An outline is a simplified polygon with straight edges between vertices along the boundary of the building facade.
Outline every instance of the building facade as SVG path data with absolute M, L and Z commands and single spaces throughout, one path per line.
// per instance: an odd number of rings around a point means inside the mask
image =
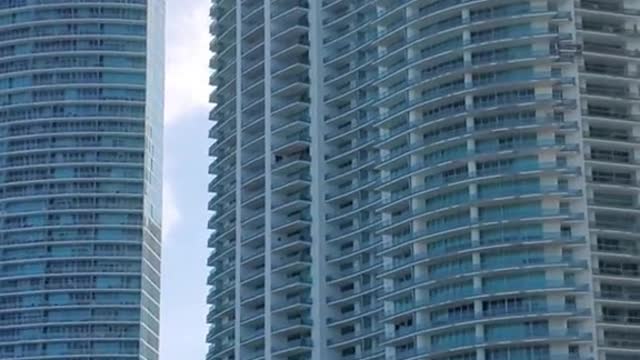
M 384 359 L 389 360 L 630 360 L 640 358 L 640 4 L 634 0 L 283 0 L 263 1 L 215 0 L 212 7 L 212 84 L 211 173 L 210 267 L 208 360 Z
M 0 7 L 0 359 L 84 359 L 123 360 L 158 359 L 161 213 L 161 185 L 164 48 L 164 0 L 2 0 Z

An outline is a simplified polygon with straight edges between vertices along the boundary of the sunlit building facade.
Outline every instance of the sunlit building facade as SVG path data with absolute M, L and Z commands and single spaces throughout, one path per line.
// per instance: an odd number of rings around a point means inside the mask
M 162 116 L 163 110 L 164 0 L 1 0 L 0 8 L 0 359 L 103 360 L 158 360 L 161 213 Z
M 250 1 L 216 0 L 211 8 L 212 24 L 212 138 L 210 247 L 208 360 L 255 359 L 281 360 L 328 359 L 415 360 L 630 360 L 640 358 L 640 2 L 633 0 L 400 0 Z

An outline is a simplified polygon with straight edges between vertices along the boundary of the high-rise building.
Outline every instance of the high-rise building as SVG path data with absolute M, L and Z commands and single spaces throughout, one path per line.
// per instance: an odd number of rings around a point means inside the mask
M 158 330 L 160 272 L 162 124 L 163 102 L 164 0 L 0 0 L 0 359 L 158 360 Z
M 639 0 L 283 0 L 253 1 L 215 0 L 211 8 L 213 109 L 211 182 L 210 263 L 209 360 L 344 360 L 359 359 L 414 360 L 640 360 L 640 23 Z

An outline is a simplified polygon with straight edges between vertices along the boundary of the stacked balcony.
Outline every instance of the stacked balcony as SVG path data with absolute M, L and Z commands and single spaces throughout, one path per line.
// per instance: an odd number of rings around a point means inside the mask
M 640 329 L 636 324 L 636 312 L 640 307 L 640 300 L 637 296 L 640 261 L 635 248 L 639 239 L 637 226 L 640 222 L 640 195 L 637 180 L 640 175 L 640 137 L 640 127 L 637 122 L 640 111 L 640 77 L 638 73 L 640 46 L 640 8 L 635 1 L 605 1 L 583 0 L 576 5 L 578 35 L 583 48 L 583 56 L 580 65 L 580 85 L 587 181 L 587 197 L 590 227 L 590 241 L 593 255 L 592 266 L 596 304 L 594 309 L 597 323 L 598 358 L 632 359 L 640 356 Z
M 212 18 L 210 32 L 215 35 L 210 44 L 213 56 L 210 62 L 211 69 L 210 84 L 215 88 L 209 100 L 215 105 L 210 114 L 210 119 L 213 123 L 209 135 L 213 140 L 209 153 L 213 160 L 209 170 L 213 177 L 209 185 L 209 190 L 213 196 L 209 203 L 209 210 L 213 212 L 208 226 L 212 231 L 208 244 L 212 251 L 207 264 L 212 267 L 206 282 L 212 287 L 206 299 L 210 309 L 206 319 L 210 326 L 206 341 L 210 344 L 207 359 L 212 360 L 227 360 L 233 358 L 234 350 L 236 315 L 235 311 L 236 293 L 234 289 L 236 278 L 236 269 L 237 213 L 238 201 L 235 188 L 238 156 L 237 139 L 238 134 L 237 127 L 236 71 L 237 65 L 235 61 L 237 28 L 236 23 L 236 1 L 221 0 L 213 3 L 211 12 Z
M 327 107 L 324 120 L 326 156 L 325 192 L 326 212 L 327 272 L 326 276 L 328 313 L 327 343 L 329 354 L 337 359 L 384 359 L 384 352 L 380 344 L 382 332 L 382 304 L 377 301 L 381 288 L 381 282 L 377 275 L 382 264 L 377 254 L 381 238 L 375 234 L 381 217 L 375 210 L 382 198 L 373 190 L 377 179 L 375 164 L 378 150 L 374 148 L 378 135 L 373 125 L 376 112 L 372 101 L 376 94 L 373 82 L 376 75 L 376 68 L 371 61 L 375 53 L 374 41 L 377 36 L 376 25 L 376 7 L 372 1 L 326 1 L 322 8 L 325 36 L 323 40 L 323 62 L 325 70 L 323 100 Z
M 211 83 L 215 86 L 211 153 L 215 161 L 209 208 L 213 210 L 209 284 L 211 360 L 236 358 L 298 360 L 312 358 L 312 348 L 335 359 L 434 359 L 441 360 L 522 358 L 587 360 L 595 350 L 599 358 L 628 360 L 640 356 L 640 283 L 640 250 L 636 247 L 640 209 L 640 127 L 640 37 L 637 31 L 640 8 L 633 0 L 464 1 L 452 0 L 355 1 L 326 0 L 316 4 L 301 0 L 216 2 Z M 319 44 L 312 44 L 314 19 L 321 19 Z M 320 151 L 322 159 L 312 158 L 312 148 Z M 241 23 L 236 34 L 236 5 Z M 321 53 L 315 64 L 308 54 Z M 322 278 L 310 277 L 320 268 Z
M 157 178 L 157 161 L 161 154 L 158 138 L 162 133 L 162 117 L 155 105 L 162 103 L 161 88 L 145 71 L 155 71 L 163 55 L 152 45 L 163 41 L 156 24 L 162 24 L 144 2 L 124 4 L 87 1 L 82 3 L 4 2 L 0 11 L 0 44 L 2 121 L 0 127 L 0 307 L 2 311 L 0 358 L 24 358 L 113 357 L 158 359 L 160 257 L 159 196 L 161 184 Z M 154 135 L 145 130 L 154 127 Z
M 240 89 L 240 121 L 239 125 L 240 137 L 240 202 L 239 213 L 241 217 L 240 232 L 240 264 L 236 268 L 241 275 L 234 285 L 240 295 L 239 304 L 239 311 L 236 315 L 239 323 L 239 339 L 235 339 L 235 347 L 241 357 L 260 358 L 264 356 L 266 312 L 265 288 L 266 284 L 265 229 L 266 220 L 265 213 L 268 206 L 267 199 L 264 189 L 267 182 L 266 164 L 267 158 L 265 154 L 266 143 L 265 130 L 266 122 L 265 99 L 266 95 L 265 88 L 266 79 L 265 64 L 266 47 L 265 42 L 265 8 L 262 2 L 241 1 L 239 55 L 236 60 L 240 67 L 241 80 Z
M 310 113 L 309 6 L 307 1 L 280 1 L 272 1 L 270 12 L 270 90 L 271 103 L 270 114 L 270 138 L 271 176 L 270 202 L 271 222 L 270 228 L 271 250 L 271 307 L 270 311 L 271 325 L 271 359 L 293 360 L 310 358 L 312 345 L 311 336 L 311 285 L 311 196 Z
M 378 111 L 375 124 L 379 132 L 377 169 L 381 180 L 376 186 L 382 199 L 377 208 L 383 218 L 377 234 L 383 238 L 380 253 L 384 265 L 378 276 L 383 279 L 384 333 L 382 344 L 393 359 L 467 359 L 494 358 L 508 352 L 535 352 L 552 358 L 563 355 L 586 359 L 591 339 L 585 214 L 580 209 L 582 196 L 580 138 L 575 82 L 572 22 L 566 10 L 573 4 L 563 0 L 543 4 L 524 2 L 503 3 L 483 2 L 466 6 L 454 1 L 415 1 L 379 8 L 376 66 L 379 76 L 373 81 L 379 91 L 372 102 Z

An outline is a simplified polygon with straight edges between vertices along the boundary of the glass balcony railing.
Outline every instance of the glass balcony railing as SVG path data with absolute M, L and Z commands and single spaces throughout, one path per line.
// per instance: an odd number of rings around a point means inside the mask
M 517 15 L 550 14 L 554 12 L 543 9 L 517 9 L 513 8 L 494 12 L 466 20 L 460 18 L 443 23 L 439 23 L 426 28 L 421 32 L 409 37 L 405 37 L 403 41 L 397 42 L 378 55 L 378 58 L 419 41 L 423 40 L 430 36 L 424 34 L 441 34 L 445 31 L 454 29 L 463 25 L 467 25 L 475 22 Z M 444 9 L 448 6 L 453 6 L 469 1 L 467 0 L 454 0 L 452 1 L 438 1 L 428 6 L 422 6 L 421 10 L 410 16 L 406 16 L 402 11 L 402 17 L 393 23 L 386 26 L 386 29 L 366 37 L 353 44 L 354 47 L 358 47 L 376 40 L 378 40 L 400 28 L 406 26 L 413 21 L 424 17 L 434 15 L 426 9 L 432 8 L 440 10 Z M 344 36 L 344 34 L 339 34 L 326 39 L 325 42 L 332 42 Z M 568 13 L 556 13 L 557 18 L 563 17 L 568 17 Z M 377 18 L 382 18 L 387 11 L 379 12 Z M 335 60 L 335 56 L 325 58 L 325 62 Z M 520 36 L 520 34 L 511 33 L 507 36 Z M 344 51 L 339 51 L 335 54 L 344 54 Z M 367 60 L 375 61 L 375 57 Z
M 373 248 L 378 247 L 381 243 L 381 239 L 380 235 L 365 241 L 360 241 L 358 246 L 351 247 L 337 251 L 333 252 L 327 256 L 327 260 L 334 261 L 342 257 L 349 256 L 354 256 L 361 253 L 361 252 L 373 250 Z
M 296 155 L 285 157 L 275 162 L 273 166 L 273 170 L 277 170 L 284 167 L 289 164 L 300 161 L 307 162 L 307 163 L 311 161 L 311 159 L 310 155 L 304 154 L 299 154 L 301 155 Z
M 483 110 L 487 108 L 500 106 L 539 102 L 548 102 L 555 101 L 551 95 L 543 94 L 537 95 L 511 96 L 498 97 L 478 102 L 471 105 L 463 106 L 451 106 L 439 112 L 439 108 L 434 108 L 431 114 L 426 113 L 420 120 L 392 129 L 391 134 L 405 132 L 413 128 L 420 126 L 424 126 L 429 123 L 438 121 L 448 117 L 452 117 L 461 116 L 469 112 Z M 384 126 L 386 121 L 395 117 L 401 112 L 408 111 L 419 104 L 423 105 L 424 101 L 420 100 L 412 104 L 407 103 L 403 106 L 378 117 L 375 121 L 377 125 Z M 451 94 L 444 93 L 439 97 L 443 99 Z
M 491 175 L 498 175 L 502 174 L 507 175 L 523 171 L 532 171 L 549 169 L 562 170 L 577 170 L 577 168 L 569 168 L 554 164 L 555 163 L 541 163 L 539 164 L 523 164 L 514 166 L 509 168 L 499 169 L 492 169 L 478 173 L 462 174 L 455 176 L 430 180 L 424 184 L 393 193 L 391 197 L 383 199 L 383 203 L 387 204 L 393 202 L 409 197 L 416 194 L 438 188 L 447 184 L 451 185 L 460 182 L 467 181 Z
M 599 346 L 607 348 L 614 348 L 633 349 L 635 350 L 640 349 L 640 339 L 636 340 L 637 339 L 627 339 L 620 337 L 621 338 L 607 337 L 605 334 L 605 339 L 599 341 Z
M 563 142 L 559 142 L 553 139 L 541 139 L 536 141 L 527 141 L 499 144 L 480 144 L 473 150 L 462 151 L 439 157 L 430 159 L 422 164 L 417 164 L 412 167 L 418 169 L 424 166 L 430 167 L 442 162 L 494 152 L 501 152 L 511 150 L 534 149 L 546 149 L 550 147 L 558 147 L 564 150 L 578 150 L 578 144 L 567 144 Z M 381 156 L 378 165 L 382 165 L 388 161 L 394 160 L 407 155 L 413 151 L 428 149 L 429 145 L 433 143 L 430 138 L 426 140 L 418 142 L 395 149 L 390 153 Z M 431 155 L 427 152 L 426 156 Z M 470 133 L 473 131 L 465 132 Z
M 351 268 L 333 272 L 326 276 L 327 281 L 332 281 L 336 280 L 341 279 L 348 276 L 352 276 L 355 274 L 361 273 L 373 270 L 381 267 L 382 263 L 381 260 L 373 263 L 367 264 L 362 264 L 355 266 Z
M 370 292 L 373 290 L 377 290 L 382 288 L 382 283 L 378 281 L 375 281 L 365 285 L 361 284 L 358 288 L 354 288 L 348 291 L 342 291 L 337 295 L 327 297 L 327 303 L 338 302 L 343 301 L 351 297 Z M 352 273 L 357 275 L 357 271 Z
M 640 9 L 636 9 L 626 8 L 622 6 L 623 2 L 617 3 L 613 2 L 601 1 L 596 1 L 584 0 L 580 3 L 576 3 L 577 8 L 589 10 L 594 11 L 599 11 L 625 15 L 640 16 Z
M 368 305 L 362 305 L 356 309 L 346 312 L 342 313 L 335 317 L 331 317 L 327 318 L 327 324 L 332 325 L 330 324 L 336 323 L 357 317 L 369 313 L 377 311 L 381 311 L 383 308 L 383 303 L 375 302 Z
M 380 223 L 380 219 L 376 216 L 369 219 L 360 221 L 357 223 L 345 228 L 342 228 L 335 232 L 331 232 L 326 235 L 326 241 L 335 241 L 343 238 L 348 235 L 365 230 L 365 229 L 370 228 L 376 229 Z
M 352 333 L 346 334 L 333 337 L 331 335 L 327 341 L 328 345 L 334 345 L 342 343 L 349 341 L 355 341 L 363 337 L 372 336 L 372 335 L 382 333 L 385 329 L 382 327 L 371 327 L 373 328 L 361 329 L 359 331 L 355 331 Z
M 272 311 L 276 312 L 293 306 L 302 305 L 310 306 L 312 303 L 312 298 L 304 296 L 300 296 L 298 297 L 291 298 L 281 301 L 274 301 L 272 305 Z
M 458 278 L 463 275 L 472 276 L 480 272 L 489 272 L 495 270 L 518 268 L 523 268 L 568 265 L 574 267 L 586 268 L 587 264 L 586 261 L 577 261 L 567 257 L 540 256 L 536 258 L 532 257 L 526 258 L 510 258 L 506 257 L 502 259 L 489 261 L 481 264 L 470 264 L 448 268 L 443 270 L 433 271 L 425 276 L 417 277 L 403 282 L 392 287 L 385 288 L 385 293 L 391 293 L 422 285 L 426 285 L 432 282 L 454 277 Z
M 415 262 L 425 262 L 429 260 L 437 260 L 443 256 L 460 254 L 461 253 L 499 245 L 517 244 L 519 243 L 531 245 L 538 243 L 544 244 L 549 243 L 578 243 L 585 242 L 585 237 L 574 236 L 557 233 L 542 233 L 538 234 L 526 234 L 506 235 L 498 237 L 482 238 L 477 243 L 469 241 L 454 245 L 431 248 L 423 253 L 416 254 L 407 258 L 399 259 L 389 263 L 384 263 L 384 270 L 390 271 Z
M 610 151 L 592 151 L 590 154 L 585 154 L 585 159 L 587 160 L 607 162 L 623 164 L 640 164 L 640 159 L 635 159 L 631 153 L 627 153 Z
M 388 184 L 402 178 L 431 169 L 436 166 L 451 161 L 460 161 L 471 158 L 478 155 L 509 150 L 518 150 L 529 149 L 533 150 L 540 149 L 545 149 L 551 147 L 557 147 L 562 150 L 567 151 L 578 151 L 578 144 L 566 144 L 552 140 L 542 140 L 535 143 L 531 143 L 527 145 L 523 144 L 516 144 L 513 146 L 504 147 L 500 146 L 493 147 L 487 146 L 480 150 L 455 151 L 444 155 L 423 161 L 396 171 L 383 175 L 381 181 Z M 594 160 L 602 160 L 613 161 L 606 158 L 601 157 Z M 591 160 L 591 157 L 586 158 Z
M 573 339 L 590 340 L 593 334 L 587 333 L 581 333 L 571 330 L 555 330 L 541 329 L 537 330 L 505 333 L 504 336 L 500 335 L 486 335 L 483 337 L 470 337 L 466 339 L 460 338 L 453 340 L 440 342 L 424 348 L 416 348 L 395 354 L 391 359 L 396 360 L 401 360 L 418 359 L 425 356 L 433 355 L 451 350 L 452 349 L 478 346 L 493 342 L 508 341 L 530 341 L 530 340 L 551 338 L 558 339 Z
M 310 264 L 312 260 L 311 256 L 308 254 L 300 254 L 295 256 L 289 256 L 280 260 L 276 262 L 272 265 L 272 272 L 276 272 L 281 271 L 297 264 Z
M 515 51 L 516 50 L 508 52 L 498 52 L 492 53 L 488 55 L 478 56 L 472 56 L 472 65 L 479 65 L 495 63 L 509 61 L 517 60 L 546 58 L 558 55 L 547 50 L 521 50 Z
M 285 288 L 299 284 L 306 285 L 312 285 L 312 278 L 308 275 L 297 275 L 299 276 L 289 277 L 283 278 L 282 281 L 278 281 L 274 282 L 274 287 L 273 285 L 272 291 L 279 291 Z
M 380 195 L 376 195 L 368 199 L 369 200 L 359 201 L 356 206 L 355 203 L 353 207 L 343 208 L 338 211 L 333 211 L 335 212 L 328 213 L 326 218 L 329 222 L 334 219 L 339 218 L 354 211 L 358 211 L 363 208 L 371 205 L 380 201 L 381 197 Z
M 590 308 L 578 309 L 574 306 L 558 305 L 558 306 L 543 304 L 531 304 L 509 308 L 490 310 L 479 313 L 470 312 L 433 319 L 422 324 L 402 328 L 391 335 L 386 337 L 386 341 L 398 339 L 404 336 L 425 333 L 429 331 L 441 331 L 441 328 L 456 323 L 478 321 L 496 319 L 502 317 L 523 316 L 521 317 L 538 316 L 544 316 L 550 314 L 565 314 L 568 316 L 579 314 L 585 315 L 590 313 Z
M 265 333 L 264 328 L 252 332 L 248 335 L 241 336 L 240 340 L 243 344 L 244 343 L 264 337 Z
M 596 245 L 592 245 L 592 252 L 603 252 L 624 255 L 633 255 L 637 256 L 640 255 L 640 248 L 633 245 L 631 245 L 635 243 L 623 244 L 615 244 L 599 243 Z
M 597 299 L 624 301 L 636 302 L 640 301 L 640 291 L 633 290 L 629 289 L 601 289 L 601 291 L 594 294 Z
M 640 50 L 636 49 L 629 49 L 618 46 L 585 42 L 583 48 L 584 52 L 592 52 L 599 53 L 616 56 L 632 57 L 636 58 L 640 57 Z
M 488 212 L 490 211 L 483 212 L 482 209 L 477 221 L 482 222 L 503 221 L 513 219 L 524 219 L 534 217 L 544 217 L 567 216 L 578 218 L 583 215 L 570 212 L 568 209 L 549 209 L 531 208 L 529 209 L 500 209 L 500 211 L 492 212 L 494 211 Z
M 631 93 L 628 89 L 624 88 L 616 88 L 603 86 L 599 86 L 587 85 L 587 88 L 580 88 L 581 94 L 589 96 L 595 96 L 610 97 L 616 99 L 633 99 L 635 100 L 640 99 L 640 94 Z
M 640 276 L 640 269 L 635 269 L 631 268 L 627 269 L 626 268 L 610 267 L 605 267 L 603 268 L 593 268 L 593 274 L 596 275 L 606 276 L 623 277 L 627 277 L 636 278 Z
M 272 347 L 272 355 L 277 355 L 281 353 L 285 353 L 289 351 L 294 351 L 298 348 L 305 348 L 309 350 L 313 347 L 312 339 L 308 338 L 302 338 L 297 340 L 289 341 L 281 345 L 276 345 Z
M 272 331 L 276 332 L 293 328 L 300 327 L 309 327 L 313 325 L 312 319 L 307 317 L 299 317 L 301 318 L 290 319 L 281 322 L 279 321 L 274 321 L 274 325 L 272 325 Z
M 491 296 L 497 296 L 497 293 L 503 292 L 524 291 L 543 291 L 567 289 L 571 289 L 575 291 L 586 291 L 590 288 L 588 284 L 578 285 L 574 282 L 561 280 L 529 280 L 524 282 L 496 284 L 487 285 L 483 288 L 473 289 L 475 288 L 466 288 L 455 291 L 429 296 L 431 297 L 400 304 L 396 303 L 391 309 L 385 311 L 385 316 L 395 316 L 410 311 L 426 307 L 435 306 L 444 303 L 456 301 L 468 301 L 476 297 Z
M 558 209 L 533 209 L 531 210 L 505 213 L 498 215 L 472 219 L 470 218 L 463 218 L 435 224 L 423 230 L 417 231 L 402 235 L 393 237 L 391 241 L 383 242 L 383 248 L 390 248 L 438 234 L 462 228 L 467 228 L 471 226 L 480 226 L 490 222 L 503 221 L 519 221 L 525 218 L 563 217 L 568 217 L 572 219 L 579 219 L 585 216 L 581 213 L 573 213 L 566 210 Z

